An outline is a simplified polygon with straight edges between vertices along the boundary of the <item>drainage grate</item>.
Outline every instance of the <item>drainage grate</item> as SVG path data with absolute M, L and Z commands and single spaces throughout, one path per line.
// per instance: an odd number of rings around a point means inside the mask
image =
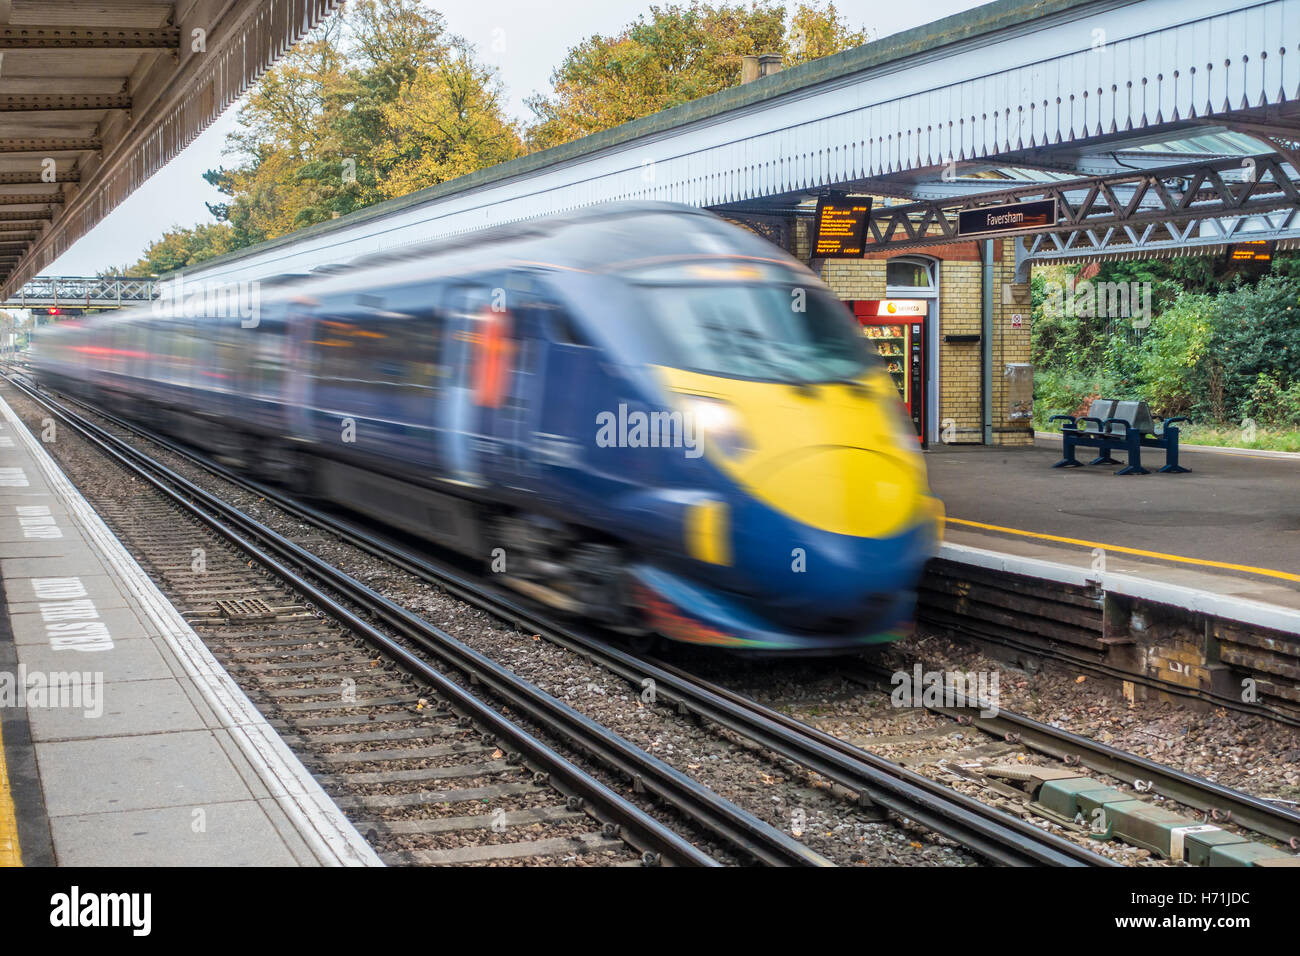
M 276 616 L 276 612 L 261 599 L 238 599 L 236 600 L 223 600 L 215 602 L 219 611 L 224 617 L 232 620 L 249 621 L 272 619 Z

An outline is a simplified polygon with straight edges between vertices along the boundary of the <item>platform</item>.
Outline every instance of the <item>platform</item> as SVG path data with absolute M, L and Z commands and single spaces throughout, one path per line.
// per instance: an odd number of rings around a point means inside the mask
M 0 402 L 0 709 L 3 759 L 0 763 L 0 865 L 380 865 L 376 855 L 76 490 L 6 404 Z
M 1159 474 L 1164 453 L 1150 449 L 1144 457 L 1149 475 L 1115 476 L 1116 466 L 1052 469 L 1061 454 L 1061 440 L 1040 436 L 1033 447 L 1015 448 L 968 445 L 935 446 L 926 456 L 932 488 L 945 503 L 947 518 L 946 543 L 1093 570 L 1097 569 L 1096 548 L 1104 551 L 1103 571 L 1218 595 L 1226 600 L 1258 602 L 1300 612 L 1300 456 L 1183 447 L 1181 458 L 1190 474 Z

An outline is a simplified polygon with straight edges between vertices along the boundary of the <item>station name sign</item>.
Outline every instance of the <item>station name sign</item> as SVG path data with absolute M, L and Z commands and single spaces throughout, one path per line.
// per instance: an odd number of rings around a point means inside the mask
M 1057 199 L 1045 200 L 985 207 L 958 212 L 958 236 L 975 236 L 1054 226 L 1057 221 Z
M 859 258 L 864 254 L 867 228 L 871 210 L 871 197 L 846 197 L 841 194 L 819 197 L 816 213 L 813 258 Z

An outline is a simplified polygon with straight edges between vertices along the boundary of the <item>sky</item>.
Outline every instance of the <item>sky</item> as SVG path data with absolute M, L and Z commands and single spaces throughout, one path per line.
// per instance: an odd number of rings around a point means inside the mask
M 591 34 L 614 34 L 647 10 L 654 0 L 434 0 L 428 5 L 442 13 L 451 32 L 465 36 L 478 47 L 481 56 L 498 68 L 512 116 L 522 121 L 530 117 L 523 98 L 550 89 L 549 77 L 570 48 Z M 201 178 L 204 171 L 232 162 L 222 154 L 227 136 L 236 126 L 234 105 L 180 154 L 43 272 L 54 275 L 93 275 L 107 267 L 128 265 L 138 261 L 146 246 L 170 228 L 214 221 L 204 205 L 225 198 Z M 909 3 L 884 3 L 879 0 L 836 0 L 836 8 L 852 29 L 864 26 L 879 38 L 980 5 L 985 0 L 921 0 Z

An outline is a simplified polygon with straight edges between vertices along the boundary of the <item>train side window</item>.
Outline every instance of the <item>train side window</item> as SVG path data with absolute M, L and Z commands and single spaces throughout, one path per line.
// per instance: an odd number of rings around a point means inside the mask
M 538 318 L 538 324 L 548 340 L 557 345 L 573 347 L 590 348 L 594 346 L 574 319 L 568 309 L 554 302 L 539 298 L 533 307 Z
M 194 359 L 197 351 L 194 339 L 195 330 L 191 319 L 178 317 L 173 326 L 172 353 L 174 360 L 172 381 L 177 385 L 188 386 L 193 384 Z
M 283 344 L 283 337 L 264 325 L 257 336 L 253 338 L 249 364 L 250 390 L 254 396 L 273 399 L 280 391 L 284 370 L 282 354 Z

